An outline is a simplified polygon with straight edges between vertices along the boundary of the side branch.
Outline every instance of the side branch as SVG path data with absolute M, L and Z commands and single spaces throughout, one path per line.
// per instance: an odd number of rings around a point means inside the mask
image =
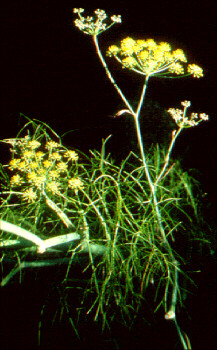
M 128 108 L 130 110 L 131 114 L 135 116 L 135 112 L 133 110 L 131 106 L 122 92 L 116 83 L 110 72 L 104 59 L 102 55 L 98 44 L 97 35 L 94 35 L 93 38 L 97 53 L 99 57 L 102 64 L 106 71 L 106 73 L 111 82 L 114 86 L 118 93 L 121 97 L 125 104 Z
M 36 235 L 16 225 L 7 222 L 1 219 L 0 222 L 0 230 L 14 234 L 27 240 L 32 242 L 33 243 L 38 246 L 38 251 L 39 253 L 43 253 L 47 250 L 46 249 L 57 245 L 80 239 L 80 235 L 76 232 L 58 236 L 50 238 L 46 240 L 43 240 Z
M 52 259 L 40 261 L 31 261 L 33 262 L 24 261 L 15 266 L 2 280 L 0 284 L 1 287 L 4 287 L 17 273 L 21 273 L 22 270 L 27 268 L 31 268 L 46 267 L 65 264 L 71 264 L 72 260 L 72 258 L 70 257 L 64 257 L 62 258 Z M 73 260 L 76 264 L 78 261 L 80 265 L 80 259 L 83 259 L 84 254 L 88 254 L 91 252 L 94 258 L 98 256 L 103 256 L 106 251 L 106 246 L 96 244 L 92 243 L 87 244 L 85 241 L 84 243 L 79 245 L 80 249 L 73 255 Z

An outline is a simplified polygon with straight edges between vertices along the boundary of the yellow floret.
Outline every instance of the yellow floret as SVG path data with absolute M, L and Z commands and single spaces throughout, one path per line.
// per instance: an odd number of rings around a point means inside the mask
M 134 47 L 136 43 L 137 42 L 133 39 L 129 37 L 126 38 L 121 41 L 121 50 L 123 54 L 128 54 L 130 55 L 134 53 Z
M 116 56 L 120 50 L 116 45 L 112 45 L 108 48 L 107 55 L 110 56 L 114 56 L 112 55 Z
M 188 73 L 192 74 L 194 78 L 195 77 L 198 78 L 203 77 L 203 69 L 195 64 L 192 64 L 188 65 L 188 70 L 187 68 Z
M 132 57 L 127 57 L 123 59 L 122 62 L 123 66 L 126 67 L 130 68 L 134 67 L 137 63 L 135 59 Z

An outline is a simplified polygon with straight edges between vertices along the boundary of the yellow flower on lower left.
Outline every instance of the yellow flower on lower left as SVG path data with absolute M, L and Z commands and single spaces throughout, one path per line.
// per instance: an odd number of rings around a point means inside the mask
M 23 181 L 22 177 L 18 174 L 17 174 L 13 176 L 12 175 L 10 182 L 12 186 L 18 186 L 22 184 L 23 182 Z
M 32 188 L 30 188 L 24 192 L 23 195 L 24 199 L 28 200 L 29 203 L 32 202 L 37 199 L 37 195 L 36 192 L 34 192 Z

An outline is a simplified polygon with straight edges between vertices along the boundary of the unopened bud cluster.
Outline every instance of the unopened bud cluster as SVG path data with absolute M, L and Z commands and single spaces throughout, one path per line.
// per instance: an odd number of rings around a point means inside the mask
M 96 35 L 104 31 L 109 28 L 109 27 L 115 23 L 121 23 L 121 16 L 119 15 L 114 15 L 110 17 L 111 22 L 109 25 L 105 23 L 104 22 L 107 17 L 107 15 L 104 10 L 98 9 L 94 11 L 95 16 L 89 16 L 85 17 L 81 14 L 85 11 L 84 10 L 83 8 L 75 8 L 74 7 L 73 12 L 78 14 L 79 18 L 74 21 L 76 27 L 77 27 L 82 31 L 87 34 L 92 35 Z
M 206 121 L 210 118 L 209 117 L 207 114 L 203 113 L 197 114 L 199 113 L 192 113 L 188 116 L 186 116 L 186 112 L 188 107 L 190 107 L 191 103 L 190 101 L 185 101 L 181 102 L 181 104 L 184 108 L 183 110 L 179 109 L 171 108 L 168 110 L 169 113 L 175 121 L 178 126 L 184 128 L 192 127 L 198 125 L 202 120 Z

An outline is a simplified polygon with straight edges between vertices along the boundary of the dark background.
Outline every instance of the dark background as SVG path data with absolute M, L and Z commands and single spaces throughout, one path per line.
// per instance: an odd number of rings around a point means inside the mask
M 177 144 L 178 156 L 185 155 L 183 166 L 197 168 L 202 174 L 203 191 L 208 193 L 211 201 L 215 202 L 216 192 L 216 111 L 215 107 L 216 91 L 216 2 L 211 0 L 191 1 L 132 1 L 56 1 L 55 5 L 51 0 L 38 1 L 19 0 L 17 1 L 2 1 L 1 22 L 1 125 L 0 138 L 13 138 L 25 121 L 19 119 L 20 112 L 31 118 L 36 118 L 48 123 L 60 135 L 70 130 L 74 130 L 67 138 L 67 142 L 74 147 L 85 150 L 101 146 L 101 139 L 113 133 L 113 150 L 119 152 L 127 146 L 127 139 L 123 131 L 120 139 L 120 129 L 124 130 L 126 123 L 123 119 L 116 121 L 109 117 L 124 107 L 118 95 L 107 78 L 95 52 L 90 36 L 84 34 L 74 27 L 72 11 L 73 7 L 81 7 L 91 11 L 101 7 L 111 14 L 122 14 L 123 23 L 116 25 L 99 37 L 103 55 L 109 45 L 129 35 L 135 38 L 151 38 L 170 42 L 176 48 L 182 48 L 187 54 L 189 62 L 194 62 L 204 68 L 205 77 L 201 79 L 186 78 L 174 80 L 154 79 L 150 80 L 146 97 L 157 102 L 164 108 L 180 107 L 180 102 L 186 99 L 192 101 L 192 112 L 204 112 L 210 115 L 210 121 L 184 132 Z M 107 59 L 108 63 L 125 94 L 131 100 L 138 96 L 143 80 L 136 74 L 125 71 L 112 59 Z M 154 131 L 148 129 L 148 134 Z
M 127 146 L 127 136 L 124 132 L 126 123 L 124 118 L 118 120 L 111 118 L 123 105 L 106 75 L 98 60 L 90 36 L 85 35 L 74 27 L 72 11 L 73 7 L 81 7 L 90 12 L 98 8 L 103 9 L 109 14 L 121 14 L 123 23 L 116 25 L 98 38 L 104 55 L 109 45 L 127 36 L 138 38 L 152 38 L 174 44 L 174 48 L 181 48 L 186 52 L 190 63 L 196 63 L 204 68 L 205 77 L 201 79 L 188 78 L 169 80 L 154 79 L 149 82 L 147 100 L 157 102 L 163 108 L 180 107 L 180 102 L 186 99 L 192 101 L 192 111 L 207 113 L 211 119 L 194 128 L 185 130 L 178 141 L 174 152 L 175 156 L 182 159 L 184 169 L 196 168 L 203 192 L 207 194 L 205 201 L 207 218 L 213 223 L 216 217 L 216 169 L 217 165 L 216 118 L 216 0 L 145 1 L 131 0 L 119 1 L 56 1 L 46 0 L 30 1 L 26 0 L 8 1 L 3 0 L 1 12 L 1 91 L 0 138 L 14 138 L 25 121 L 18 116 L 21 112 L 30 118 L 34 118 L 47 122 L 60 136 L 71 129 L 73 131 L 65 138 L 68 145 L 86 151 L 90 148 L 100 148 L 102 138 L 113 134 L 111 150 L 113 155 L 125 153 Z M 216 276 L 213 265 L 209 262 L 201 279 L 203 295 L 199 295 L 192 312 L 192 323 L 197 325 L 194 332 L 198 334 L 198 344 L 213 341 L 215 333 L 213 310 L 217 303 L 213 293 L 216 283 Z M 137 76 L 121 69 L 111 58 L 107 61 L 122 89 L 131 100 L 137 95 L 143 81 Z M 3 162 L 8 158 L 7 150 L 2 144 L 0 152 L 0 157 Z M 197 312 L 199 303 L 203 311 Z M 152 132 L 147 125 L 147 132 Z M 208 325 L 203 320 L 207 318 Z

